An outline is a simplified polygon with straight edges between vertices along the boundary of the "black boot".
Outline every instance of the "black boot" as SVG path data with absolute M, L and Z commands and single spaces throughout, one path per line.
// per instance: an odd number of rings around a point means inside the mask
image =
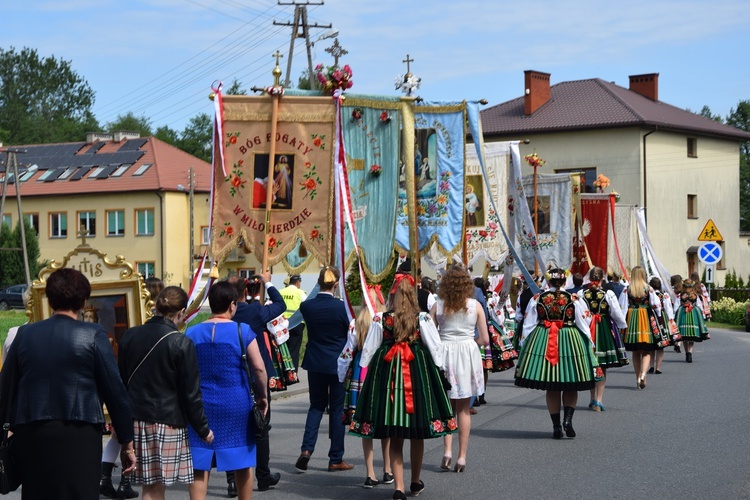
M 135 498 L 139 496 L 138 492 L 134 491 L 130 483 L 130 478 L 123 474 L 121 478 L 119 486 L 117 490 L 117 494 L 118 498 L 123 499 L 128 499 Z
M 562 427 L 560 423 L 560 413 L 550 414 L 553 424 L 553 439 L 562 439 L 563 435 L 563 431 Z
M 690 352 L 686 352 L 686 362 L 688 363 L 692 363 L 692 353 Z
M 113 499 L 117 498 L 117 493 L 113 486 L 112 479 L 112 472 L 114 465 L 113 463 L 103 462 L 101 464 L 100 491 L 100 495 Z
M 572 425 L 572 420 L 575 409 L 574 407 L 564 407 L 564 412 L 563 427 L 565 431 L 567 437 L 572 438 L 576 437 L 576 433 Z

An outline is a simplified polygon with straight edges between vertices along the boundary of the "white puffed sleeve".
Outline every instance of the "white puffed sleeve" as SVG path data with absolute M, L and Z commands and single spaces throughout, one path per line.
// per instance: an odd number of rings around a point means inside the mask
M 382 343 L 383 335 L 382 318 L 381 314 L 377 314 L 370 325 L 366 339 L 362 349 L 362 355 L 360 359 L 360 367 L 367 367 L 375 353 Z
M 700 311 L 701 315 L 705 321 L 705 311 L 703 302 L 700 295 L 696 295 L 696 308 Z
M 420 313 L 419 318 L 419 325 L 421 338 L 431 355 L 435 365 L 442 369 L 444 361 L 444 356 L 442 344 L 439 333 L 430 315 L 426 313 Z
M 651 306 L 657 314 L 659 316 L 661 316 L 662 304 L 655 292 L 653 288 L 649 286 L 648 290 L 649 296 L 649 301 Z
M 618 299 L 619 306 L 621 310 L 625 315 L 627 312 L 629 307 L 628 298 L 628 290 L 626 287 L 620 294 L 618 298 Z
M 592 317 L 586 301 L 578 297 L 576 293 L 572 295 L 575 308 L 575 322 L 578 328 L 591 340 L 590 324 Z
M 613 291 L 609 290 L 605 293 L 605 298 L 609 306 L 610 311 L 610 315 L 613 320 L 619 329 L 628 327 L 627 326 L 626 318 L 615 295 Z
M 350 323 L 347 337 L 347 341 L 338 359 L 337 371 L 340 382 L 343 382 L 349 367 L 352 361 L 356 346 L 356 319 L 353 319 Z
M 669 320 L 674 320 L 674 307 L 672 302 L 668 294 L 664 294 L 662 302 L 663 302 L 663 310 Z
M 519 346 L 523 345 L 525 339 L 533 330 L 537 325 L 538 320 L 537 309 L 537 303 L 540 295 L 536 293 L 529 301 L 524 314 L 523 327 L 519 341 Z

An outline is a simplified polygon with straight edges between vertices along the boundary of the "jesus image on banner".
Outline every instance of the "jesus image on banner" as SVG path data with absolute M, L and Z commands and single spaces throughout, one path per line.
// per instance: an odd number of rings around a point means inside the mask
M 483 184 L 481 175 L 467 175 L 465 178 L 465 224 L 467 228 L 470 227 L 485 226 L 483 195 Z
M 292 209 L 294 159 L 294 155 L 284 154 L 275 155 L 275 160 L 272 172 L 273 180 L 273 197 L 272 208 L 277 209 Z M 269 166 L 269 154 L 254 154 L 253 174 L 254 178 L 253 189 L 253 197 L 252 208 L 265 208 L 266 204 Z
M 434 128 L 415 129 L 414 164 L 414 172 L 416 187 L 416 198 L 422 198 L 436 197 L 437 193 L 437 136 Z M 403 169 L 405 165 L 401 160 L 399 167 L 399 196 L 405 199 L 406 193 L 406 177 Z

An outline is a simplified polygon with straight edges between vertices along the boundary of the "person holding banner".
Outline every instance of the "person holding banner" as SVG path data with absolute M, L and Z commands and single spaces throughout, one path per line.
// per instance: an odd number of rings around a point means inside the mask
M 553 439 L 562 439 L 564 430 L 567 437 L 572 438 L 577 437 L 572 422 L 579 391 L 592 389 L 602 376 L 591 345 L 590 328 L 591 316 L 586 302 L 562 289 L 567 280 L 566 270 L 552 267 L 545 276 L 551 288 L 531 298 L 527 306 L 520 343 L 521 347 L 515 375 L 515 385 L 527 388 L 545 390 L 547 407 L 553 424 Z M 561 405 L 564 411 L 564 418 L 561 426 L 560 417 Z
M 625 350 L 632 352 L 634 370 L 637 377 L 636 387 L 643 390 L 646 386 L 647 371 L 650 365 L 651 353 L 664 347 L 662 334 L 658 324 L 658 312 L 661 308 L 661 304 L 652 287 L 648 285 L 645 269 L 639 265 L 632 269 L 630 276 L 631 280 L 627 293 L 628 300 L 627 325 L 627 331 L 624 336 Z

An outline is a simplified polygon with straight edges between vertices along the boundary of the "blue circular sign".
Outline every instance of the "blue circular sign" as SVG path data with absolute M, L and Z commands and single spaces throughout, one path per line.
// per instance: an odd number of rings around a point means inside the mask
M 698 252 L 698 256 L 701 262 L 708 264 L 716 264 L 721 260 L 723 252 L 721 247 L 718 243 L 714 242 L 705 242 L 699 247 Z

